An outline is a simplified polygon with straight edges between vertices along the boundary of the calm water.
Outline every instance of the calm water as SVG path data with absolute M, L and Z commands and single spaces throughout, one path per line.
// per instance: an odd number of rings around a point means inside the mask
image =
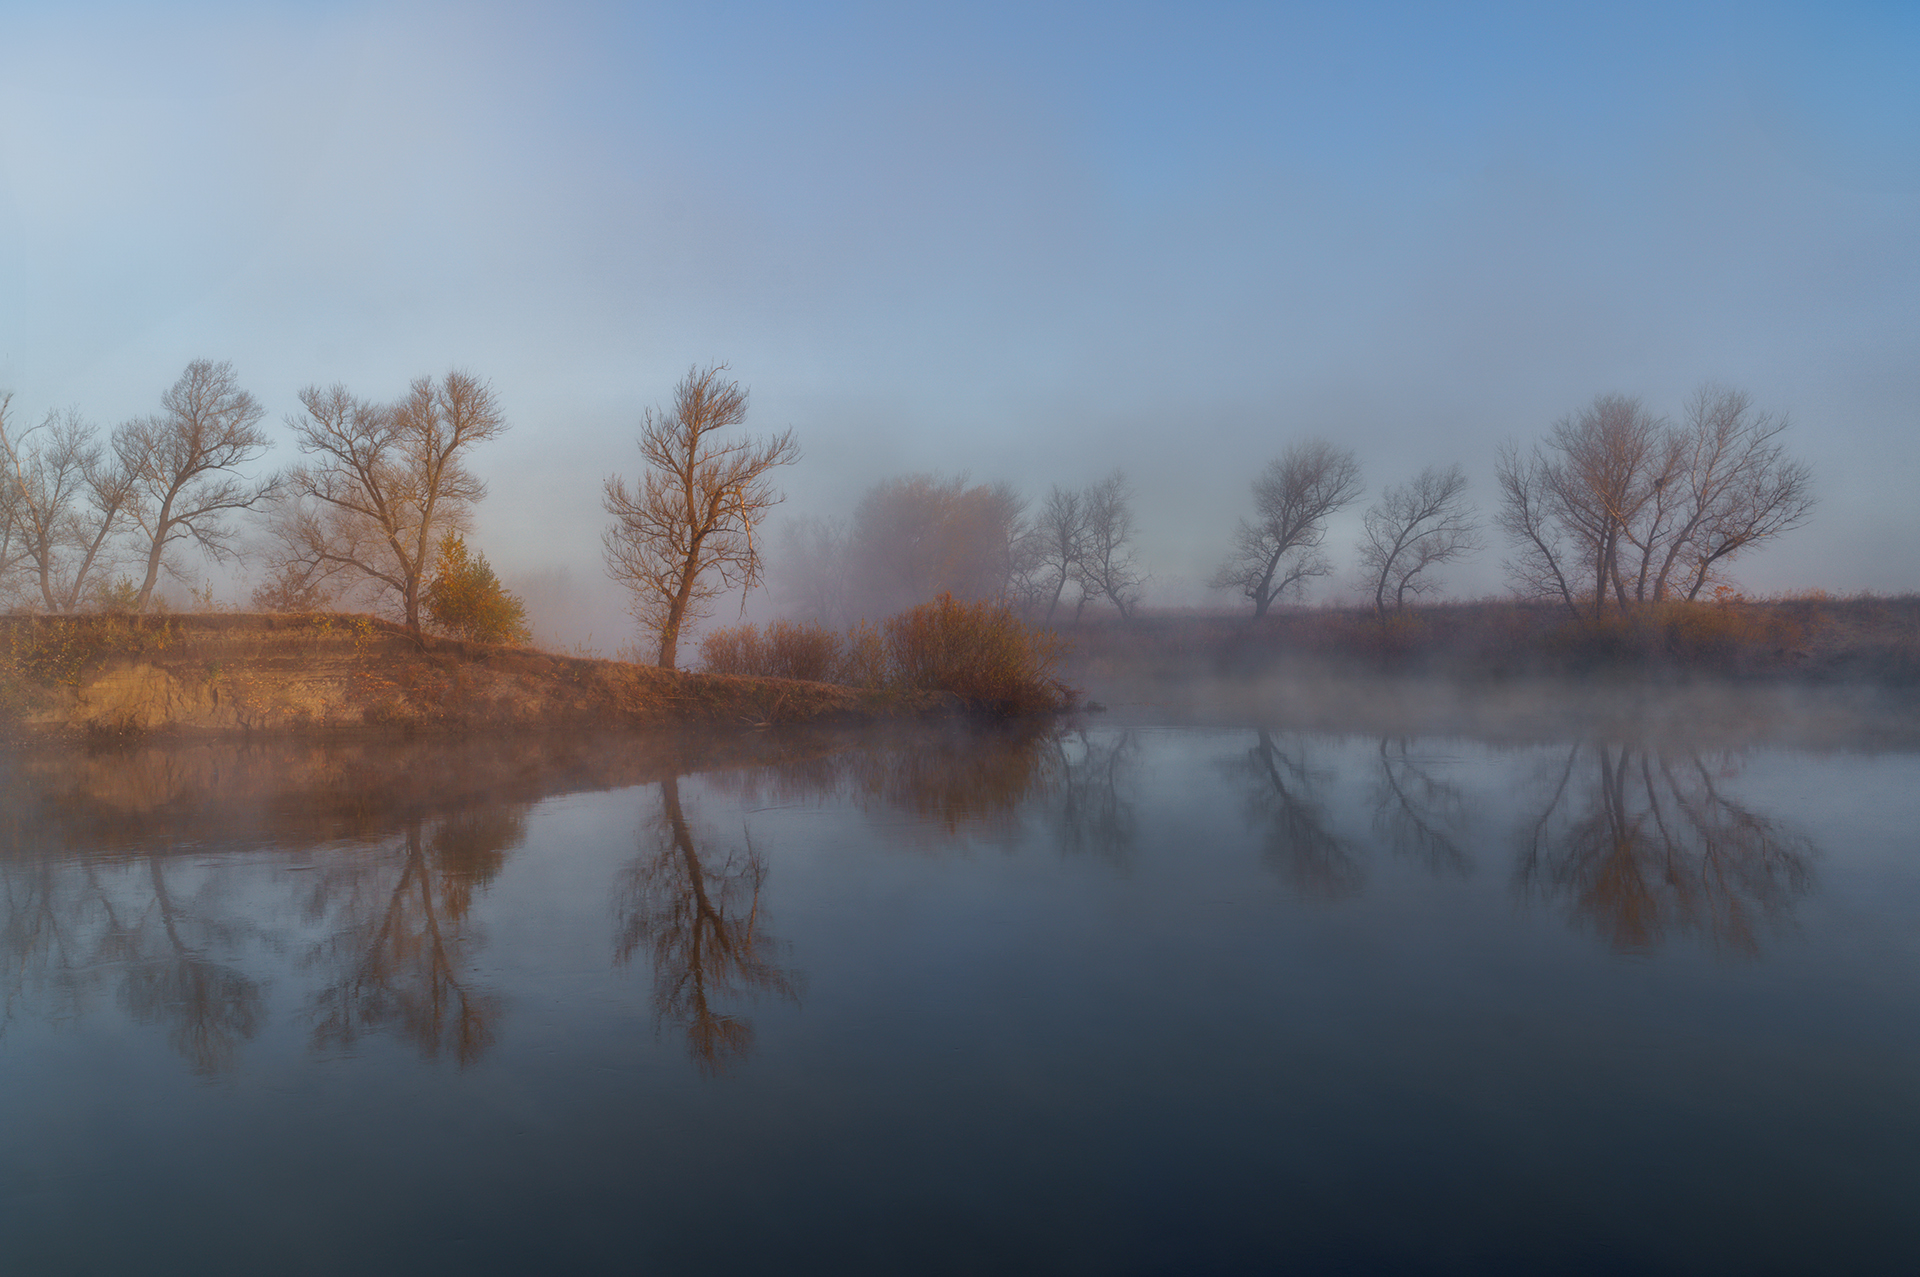
M 0 761 L 0 1268 L 6 1273 L 1667 1271 L 1920 1272 L 1920 753 L 1696 751 L 1599 740 L 1535 744 L 1098 726 L 1054 734 L 574 744 L 536 757 L 526 746 L 197 749 Z

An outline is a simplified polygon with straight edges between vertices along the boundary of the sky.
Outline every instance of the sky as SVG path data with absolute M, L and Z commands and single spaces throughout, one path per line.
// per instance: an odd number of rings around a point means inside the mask
M 1320 436 L 1356 450 L 1371 497 L 1430 463 L 1462 463 L 1489 515 L 1497 446 L 1536 439 L 1601 393 L 1628 393 L 1669 415 L 1703 382 L 1732 384 L 1791 420 L 1788 448 L 1813 464 L 1819 504 L 1809 525 L 1734 566 L 1749 589 L 1907 592 L 1920 579 L 1920 5 L 663 4 L 42 4 L 0 0 L 0 379 L 21 419 L 72 406 L 104 428 L 149 411 L 190 359 L 230 360 L 282 440 L 269 464 L 296 462 L 284 420 L 309 384 L 393 399 L 415 378 L 464 367 L 494 385 L 512 429 L 471 458 L 491 487 L 472 539 L 507 579 L 553 609 L 544 637 L 611 650 L 633 636 L 600 559 L 602 479 L 637 472 L 636 425 L 690 366 L 724 360 L 752 393 L 750 429 L 794 429 L 805 459 L 783 475 L 784 514 L 844 515 L 877 480 L 915 470 L 1010 481 L 1034 497 L 1124 468 L 1134 483 L 1149 606 L 1227 604 L 1204 586 L 1250 502 L 1248 480 L 1292 440 Z M 1502 591 L 1501 545 L 1443 579 L 1461 597 Z M 1350 567 L 1359 506 L 1335 526 L 1328 546 Z M 1322 584 L 1321 599 L 1352 593 L 1351 571 Z

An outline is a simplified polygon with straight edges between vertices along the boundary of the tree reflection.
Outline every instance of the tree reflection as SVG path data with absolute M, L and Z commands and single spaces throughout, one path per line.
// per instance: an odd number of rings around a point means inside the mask
M 869 810 L 877 808 L 904 812 L 944 834 L 1011 834 L 1021 805 L 1056 791 L 1069 764 L 1058 734 L 1049 727 L 1021 724 L 1001 730 L 910 729 L 866 734 L 835 752 L 711 774 L 711 783 L 746 806 L 842 798 Z M 1109 761 L 1117 765 L 1131 752 L 1123 747 Z M 1090 772 L 1083 778 L 1090 789 L 1100 782 Z M 1090 757 L 1082 762 L 1102 765 Z
M 652 958 L 654 1007 L 659 1020 L 677 1025 L 686 1034 L 689 1051 L 704 1074 L 719 1075 L 751 1053 L 752 1022 L 725 1007 L 732 999 L 765 991 L 797 1001 L 797 979 L 768 958 L 778 946 L 764 930 L 760 895 L 769 869 L 748 839 L 744 847 L 702 856 L 694 828 L 683 811 L 677 776 L 660 781 L 661 814 L 638 858 L 627 870 L 619 913 L 615 959 L 624 964 L 645 944 Z
M 1366 874 L 1348 842 L 1333 831 L 1325 805 L 1316 792 L 1328 776 L 1309 767 L 1303 741 L 1283 748 L 1265 728 L 1257 730 L 1256 744 L 1228 767 L 1248 780 L 1246 815 L 1250 827 L 1262 834 L 1264 856 L 1281 877 L 1302 894 L 1327 900 L 1356 894 L 1364 886 Z
M 1811 884 L 1812 844 L 1803 836 L 1731 799 L 1718 784 L 1736 773 L 1731 758 L 1717 772 L 1700 756 L 1603 745 L 1573 746 L 1559 772 L 1549 801 L 1523 835 L 1515 881 L 1524 895 L 1563 900 L 1619 952 L 1647 952 L 1657 947 L 1670 932 L 1702 932 L 1717 946 L 1749 954 L 1757 952 L 1762 923 L 1779 921 Z
M 1396 851 L 1419 858 L 1435 873 L 1465 874 L 1472 863 L 1457 841 L 1465 819 L 1465 796 L 1459 786 L 1439 776 L 1434 759 L 1415 754 L 1407 738 L 1382 737 L 1378 745 L 1378 766 L 1373 795 L 1375 811 L 1374 826 Z
M 215 1074 L 231 1068 L 239 1045 L 255 1036 L 263 1017 L 263 986 L 215 953 L 234 951 L 251 926 L 225 920 L 206 887 L 183 901 L 168 880 L 168 858 L 156 850 L 106 873 L 91 860 L 74 866 L 39 857 L 0 875 L 0 955 L 4 955 L 4 998 L 0 1002 L 0 1029 L 24 993 L 77 1014 L 87 994 L 111 979 L 121 1005 L 140 1023 L 166 1025 L 169 1043 L 200 1074 Z
M 167 1023 L 170 1043 L 203 1075 L 223 1071 L 231 1066 L 238 1044 L 255 1036 L 262 1018 L 262 985 L 233 965 L 215 961 L 207 955 L 213 947 L 232 949 L 237 928 L 219 917 L 181 907 L 168 887 L 161 859 L 150 855 L 146 858 L 153 902 L 137 930 L 123 932 L 116 926 L 109 930 L 126 970 L 120 996 L 131 1013 L 142 1023 Z M 157 930 L 151 950 L 140 941 Z
M 430 1059 L 449 1051 L 464 1065 L 478 1059 L 492 1043 L 500 998 L 471 984 L 462 950 L 476 938 L 468 918 L 475 891 L 495 878 L 508 851 L 525 839 L 523 806 L 475 808 L 434 822 L 409 819 L 391 857 L 366 856 L 323 876 L 309 905 L 310 916 L 336 910 L 346 915 L 319 956 L 344 968 L 341 976 L 315 996 L 310 1009 L 315 1047 L 350 1047 L 369 1031 L 391 1031 Z
M 1068 852 L 1092 852 L 1117 859 L 1133 845 L 1137 824 L 1134 806 L 1126 797 L 1132 786 L 1139 751 L 1135 733 L 1129 730 L 1094 735 L 1083 728 L 1054 736 L 1055 762 L 1053 782 L 1056 793 L 1060 845 Z

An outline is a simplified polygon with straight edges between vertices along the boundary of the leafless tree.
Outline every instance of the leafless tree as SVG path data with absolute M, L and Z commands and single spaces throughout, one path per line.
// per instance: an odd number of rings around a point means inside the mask
M 1754 411 L 1744 393 L 1707 386 L 1690 400 L 1685 423 L 1677 428 L 1648 414 L 1634 398 L 1600 395 L 1589 409 L 1558 422 L 1547 441 L 1524 454 L 1514 445 L 1503 446 L 1496 472 L 1503 493 L 1499 522 L 1516 548 L 1507 568 L 1521 593 L 1558 598 L 1576 615 L 1601 613 L 1610 591 L 1618 608 L 1668 598 L 1681 589 L 1694 599 L 1721 562 L 1804 522 L 1812 507 L 1810 469 L 1787 457 L 1777 441 L 1786 420 Z
M 1264 616 L 1272 603 L 1299 582 L 1331 572 L 1332 564 L 1319 552 L 1329 517 L 1358 498 L 1362 490 L 1359 467 L 1353 453 L 1318 439 L 1290 445 L 1281 457 L 1269 463 L 1253 484 L 1255 519 L 1239 521 L 1232 553 L 1210 582 L 1217 588 L 1236 588 L 1253 602 L 1256 617 Z
M 1788 424 L 1786 417 L 1754 411 L 1745 392 L 1709 385 L 1696 392 L 1687 405 L 1685 426 L 1676 451 L 1677 466 L 1665 485 L 1681 493 L 1671 525 L 1654 527 L 1641 541 L 1643 589 L 1648 577 L 1647 565 L 1658 559 L 1650 597 L 1660 599 L 1684 588 L 1686 599 L 1696 598 L 1719 564 L 1804 523 L 1813 507 L 1811 467 L 1788 457 L 1777 440 Z
M 85 594 L 88 581 L 105 563 L 112 538 L 134 498 L 132 480 L 98 442 L 96 430 L 73 412 L 50 412 L 41 425 L 15 434 L 6 418 L 10 397 L 0 399 L 0 459 L 6 467 L 6 501 L 10 518 L 9 546 L 15 564 L 28 570 L 46 611 L 76 611 Z
M 270 442 L 259 426 L 265 410 L 238 385 L 231 363 L 195 360 L 162 397 L 163 413 L 126 422 L 114 432 L 113 449 L 133 483 L 136 496 L 130 510 L 147 543 L 144 577 L 139 588 L 137 610 L 148 609 L 170 543 L 189 538 L 216 561 L 230 554 L 233 532 L 223 516 L 252 508 L 275 490 L 279 479 L 244 480 L 237 471 L 263 454 Z
M 1430 465 L 1409 482 L 1387 489 L 1365 515 L 1358 558 L 1372 580 L 1376 612 L 1385 615 L 1387 594 L 1391 588 L 1396 611 L 1404 607 L 1408 595 L 1419 595 L 1432 587 L 1433 579 L 1425 574 L 1430 567 L 1459 559 L 1481 548 L 1476 513 L 1465 503 L 1466 476 L 1457 464 L 1444 470 Z
M 420 617 L 424 580 L 441 534 L 466 528 L 472 506 L 485 494 L 485 486 L 465 465 L 471 447 L 501 435 L 508 426 L 490 387 L 468 373 L 454 370 L 437 385 L 429 378 L 417 379 L 399 403 L 383 405 L 357 399 L 342 386 L 302 391 L 303 415 L 288 419 L 301 451 L 316 459 L 287 473 L 290 499 L 277 510 L 276 532 L 284 548 L 276 569 L 292 568 L 308 582 L 327 582 L 338 576 L 369 582 L 380 595 L 392 594 L 415 641 L 423 641 Z
M 1146 575 L 1139 567 L 1132 542 L 1135 528 L 1131 507 L 1133 492 L 1122 471 L 1117 470 L 1102 481 L 1090 487 L 1084 495 L 1085 530 L 1079 577 L 1085 599 L 1107 598 L 1124 618 L 1130 618 L 1138 604 Z
M 602 537 L 611 576 L 633 593 L 632 612 L 641 626 L 659 637 L 658 665 L 674 669 L 680 632 L 686 623 L 708 615 L 712 600 L 736 586 L 749 590 L 762 580 L 762 558 L 753 533 L 767 511 L 782 499 L 766 477 L 773 468 L 798 461 L 799 450 L 790 429 L 768 439 L 721 443 L 715 433 L 745 421 L 748 392 L 724 375 L 727 364 L 691 369 L 676 388 L 673 411 L 647 412 L 639 442 L 647 471 L 632 490 L 619 475 L 606 479 L 603 505 L 615 521 Z
M 1047 598 L 1046 621 L 1051 623 L 1067 583 L 1079 578 L 1086 549 L 1087 529 L 1087 512 L 1083 493 L 1056 485 L 1050 489 L 1031 534 L 1033 547 L 1035 596 Z

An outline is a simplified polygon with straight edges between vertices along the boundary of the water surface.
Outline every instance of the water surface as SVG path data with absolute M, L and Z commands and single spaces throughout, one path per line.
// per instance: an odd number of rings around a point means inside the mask
M 0 790 L 0 1267 L 10 1272 L 1047 1271 L 1910 1271 L 1920 1259 L 1920 932 L 1920 755 L 1582 740 L 1513 743 L 1256 729 L 1089 726 L 1053 731 L 523 744 L 216 747 L 6 760 Z

